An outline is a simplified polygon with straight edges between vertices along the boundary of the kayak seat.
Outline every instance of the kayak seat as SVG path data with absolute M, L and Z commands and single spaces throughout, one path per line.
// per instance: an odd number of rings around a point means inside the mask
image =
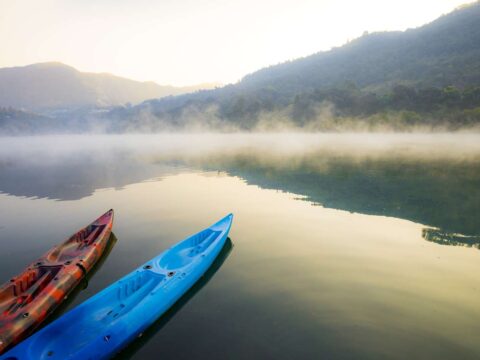
M 219 231 L 213 231 L 208 229 L 186 240 L 174 247 L 159 260 L 159 267 L 168 270 L 178 269 L 186 266 L 208 249 L 221 232 Z
M 70 237 L 68 241 L 63 244 L 62 246 L 58 246 L 54 251 L 49 254 L 47 260 L 51 262 L 65 262 L 73 259 L 77 257 L 81 254 L 84 249 L 90 246 L 95 243 L 101 233 L 105 229 L 106 225 L 90 225 L 85 228 L 79 231 Z
M 61 266 L 40 266 L 40 267 L 26 271 L 19 276 L 12 279 L 9 286 L 4 288 L 0 293 L 0 313 L 4 316 L 11 315 L 13 314 L 27 304 L 33 301 L 47 286 L 61 269 Z
M 165 279 L 165 275 L 156 273 L 149 271 L 141 271 L 130 278 L 127 282 L 119 284 L 117 291 L 117 297 L 112 307 L 101 320 L 108 323 L 117 318 L 129 312 L 134 307 L 138 305 L 142 300 L 144 298 L 149 295 L 152 290 L 159 285 L 160 282 Z

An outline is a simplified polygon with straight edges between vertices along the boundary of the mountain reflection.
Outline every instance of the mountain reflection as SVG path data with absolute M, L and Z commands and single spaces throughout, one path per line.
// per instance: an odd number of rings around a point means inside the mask
M 474 247 L 480 250 L 480 236 L 471 236 L 460 234 L 451 233 L 445 232 L 439 229 L 433 228 L 424 228 L 422 231 L 422 236 L 425 240 L 439 244 L 444 245 L 461 246 L 470 247 Z
M 96 157 L 91 154 L 84 154 L 80 155 L 73 155 L 64 161 L 38 161 L 34 162 L 22 158 L 7 162 L 0 161 L 0 192 L 16 196 L 46 198 L 58 200 L 77 200 L 91 195 L 95 190 L 112 187 L 120 189 L 124 186 L 163 176 L 179 170 L 161 164 L 145 163 L 132 158 L 125 154 L 114 154 L 108 157 Z
M 254 156 L 244 155 L 211 159 L 206 167 L 210 169 L 221 169 L 232 175 L 241 177 L 249 183 L 265 188 L 281 190 L 305 196 L 301 200 L 311 201 L 326 207 L 373 215 L 396 217 L 440 228 L 448 232 L 470 235 L 480 234 L 480 223 L 477 218 L 480 213 L 480 162 L 458 162 L 449 160 L 405 159 L 400 158 L 372 159 L 343 158 L 312 154 L 296 161 L 288 160 L 281 164 L 277 163 L 259 162 Z

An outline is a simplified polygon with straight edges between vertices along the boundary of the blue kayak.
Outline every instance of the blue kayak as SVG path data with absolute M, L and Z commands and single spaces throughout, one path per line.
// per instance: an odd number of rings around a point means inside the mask
M 0 360 L 69 359 L 95 360 L 109 359 L 140 335 L 163 314 L 204 275 L 220 252 L 225 243 L 232 223 L 233 215 L 230 214 L 208 228 L 180 242 L 100 292 L 36 333 L 0 357 Z

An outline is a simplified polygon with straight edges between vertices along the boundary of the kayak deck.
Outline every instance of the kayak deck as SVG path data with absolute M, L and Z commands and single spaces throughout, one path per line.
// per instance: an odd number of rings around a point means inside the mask
M 151 260 L 97 294 L 35 334 L 4 355 L 21 360 L 33 359 L 107 359 L 118 352 L 139 335 L 165 312 L 184 294 L 189 290 L 208 269 L 219 253 L 225 243 L 232 219 L 231 214 L 210 227 L 184 240 Z
M 92 268 L 104 252 L 110 236 L 113 220 L 113 210 L 110 210 L 89 225 L 75 233 L 63 243 L 53 248 L 27 267 L 24 271 L 0 287 L 0 353 L 10 346 L 16 343 L 25 337 L 62 303 L 66 296 L 79 284 L 81 280 Z

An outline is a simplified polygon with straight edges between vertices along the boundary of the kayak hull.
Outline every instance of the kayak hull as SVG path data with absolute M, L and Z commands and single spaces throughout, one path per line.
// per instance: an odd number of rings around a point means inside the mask
M 232 220 L 232 215 L 229 215 L 217 223 L 175 245 L 100 292 L 32 336 L 0 358 L 3 360 L 11 358 L 20 360 L 35 359 L 109 359 L 140 335 L 188 291 L 209 268 L 225 244 Z
M 93 267 L 105 251 L 111 232 L 113 220 L 113 209 L 101 216 L 89 225 L 75 233 L 63 243 L 54 247 L 30 265 L 22 272 L 0 287 L 0 354 L 9 347 L 17 343 L 27 336 L 47 318 L 64 300 L 71 291 L 75 289 L 82 279 Z

